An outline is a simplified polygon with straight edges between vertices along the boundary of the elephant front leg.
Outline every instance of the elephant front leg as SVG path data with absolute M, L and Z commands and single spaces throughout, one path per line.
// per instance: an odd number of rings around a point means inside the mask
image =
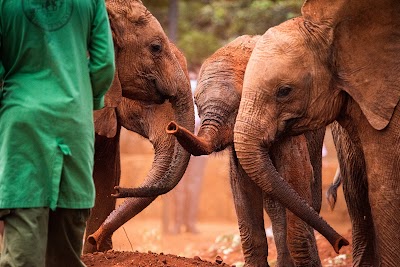
M 280 203 L 272 199 L 266 195 L 264 195 L 264 208 L 268 215 L 271 221 L 273 232 L 277 253 L 277 258 L 276 267 L 294 267 L 295 265 L 290 253 L 287 243 L 287 231 L 286 210 Z
M 332 134 L 336 149 L 340 168 L 340 173 L 343 178 L 343 191 L 352 225 L 352 250 L 353 266 L 374 266 L 375 250 L 375 236 L 370 204 L 368 197 L 368 189 L 366 169 L 364 154 L 361 148 L 360 141 L 358 137 L 352 129 L 352 124 L 348 124 L 347 131 L 337 123 L 332 123 L 331 128 Z M 352 139 L 348 133 L 350 129 L 352 132 Z
M 375 251 L 374 238 L 374 227 L 372 219 L 371 209 L 368 198 L 368 187 L 366 183 L 366 178 L 363 174 L 361 177 L 355 172 L 349 172 L 352 174 L 344 174 L 343 187 L 343 191 L 347 205 L 350 218 L 351 218 L 352 228 L 352 248 L 353 266 L 374 266 Z M 342 167 L 340 171 L 345 171 Z
M 311 205 L 320 206 L 316 203 L 317 198 L 313 196 L 312 187 L 313 189 L 313 168 L 310 159 L 306 140 L 304 135 L 290 137 L 282 140 L 271 148 L 271 157 L 277 170 L 291 185 L 293 189 Z M 295 266 L 321 266 L 313 228 L 291 212 L 287 210 L 287 229 L 281 229 L 281 231 L 287 232 L 287 245 Z M 284 218 L 281 221 L 285 219 L 285 213 L 279 215 Z
M 370 235 L 375 231 L 375 253 L 374 266 L 398 266 L 400 262 L 400 188 L 400 126 L 400 115 L 398 111 L 390 123 L 388 131 L 383 132 L 379 137 L 373 138 L 376 142 L 384 144 L 379 150 L 374 146 L 370 146 L 364 149 L 366 162 L 368 186 L 368 195 L 373 221 L 373 227 L 374 231 L 365 232 L 365 234 Z M 390 130 L 394 131 L 393 128 L 397 128 L 396 136 L 389 136 Z M 369 210 L 364 210 L 368 221 Z
M 267 259 L 268 255 L 268 245 L 264 227 L 263 212 L 263 206 L 262 191 L 254 182 L 249 179 L 242 168 L 238 166 L 238 162 L 234 155 L 231 154 L 230 165 L 230 176 L 231 186 L 235 208 L 237 216 L 245 262 L 245 266 L 260 267 L 269 267 Z
M 95 205 L 91 211 L 91 214 L 87 222 L 87 226 L 85 234 L 83 253 L 91 253 L 97 251 L 97 247 L 87 242 L 87 237 L 95 232 L 99 228 L 109 215 L 115 208 L 116 199 L 111 196 L 115 185 L 119 184 L 120 176 L 121 173 L 120 166 L 119 135 L 119 130 L 114 138 L 107 138 L 102 136 L 96 135 L 95 150 L 95 159 L 93 175 L 96 191 Z M 101 246 L 101 250 L 105 251 L 113 248 L 112 245 L 111 234 Z
M 369 170 L 368 179 L 368 185 L 369 199 L 371 207 L 371 214 L 372 214 L 374 230 L 363 233 L 370 236 L 375 231 L 375 242 L 376 248 L 374 266 L 397 266 L 400 262 L 400 216 L 400 187 L 399 183 L 400 179 L 399 175 L 400 171 L 398 168 L 396 171 L 388 175 L 382 175 L 382 173 L 372 173 L 376 170 Z M 387 170 L 391 169 L 387 164 L 384 168 Z M 397 159 L 397 165 L 400 160 L 399 156 L 395 156 Z M 367 210 L 363 212 L 369 213 L 369 211 Z M 394 169 L 392 165 L 392 171 Z

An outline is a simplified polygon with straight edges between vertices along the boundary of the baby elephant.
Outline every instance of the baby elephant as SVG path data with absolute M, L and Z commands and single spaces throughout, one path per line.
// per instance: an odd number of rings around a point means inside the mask
M 202 155 L 229 149 L 230 159 L 230 174 L 231 186 L 239 227 L 246 266 L 269 266 L 267 261 L 268 249 L 264 226 L 263 211 L 263 206 L 271 219 L 278 255 L 276 266 L 321 266 L 314 234 L 312 228 L 290 212 L 286 213 L 286 209 L 276 199 L 265 193 L 252 181 L 244 171 L 238 161 L 233 145 L 233 130 L 240 103 L 244 75 L 247 63 L 257 40 L 260 36 L 251 36 L 245 35 L 238 38 L 218 50 L 204 62 L 201 68 L 195 93 L 195 100 L 201 120 L 201 126 L 197 136 L 171 121 L 166 131 L 175 135 L 182 146 L 194 155 Z M 319 213 L 321 205 L 322 147 L 325 132 L 324 128 L 317 131 L 295 137 L 283 138 L 272 147 L 269 154 L 277 170 L 306 201 Z

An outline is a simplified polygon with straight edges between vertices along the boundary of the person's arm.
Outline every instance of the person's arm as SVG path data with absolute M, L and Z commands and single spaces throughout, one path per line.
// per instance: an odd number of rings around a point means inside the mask
M 94 110 L 104 108 L 104 96 L 111 84 L 113 79 L 115 70 L 114 55 L 114 49 L 110 27 L 107 13 L 104 0 L 99 0 L 97 4 L 96 12 L 91 31 L 91 37 L 89 45 L 90 62 L 89 63 L 90 75 L 93 93 L 93 106 Z
M 2 61 L 2 34 L 1 23 L 0 25 L 0 90 L 2 90 L 4 79 L 5 71 Z M 0 93 L 0 100 L 1 98 L 1 91 Z

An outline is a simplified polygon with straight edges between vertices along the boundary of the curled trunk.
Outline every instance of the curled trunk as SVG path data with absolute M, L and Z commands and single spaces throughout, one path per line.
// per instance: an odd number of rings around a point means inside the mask
M 154 201 L 160 191 L 163 192 L 168 191 L 174 187 L 180 180 L 187 165 L 190 155 L 181 148 L 183 155 L 176 152 L 180 146 L 176 139 L 165 133 L 163 125 L 174 118 L 173 106 L 169 103 L 165 103 L 161 105 L 141 105 L 139 101 L 128 100 L 124 98 L 118 110 L 121 123 L 124 127 L 141 135 L 149 139 L 153 145 L 155 152 L 153 163 L 141 187 L 150 187 L 155 184 L 159 187 L 155 196 L 142 198 L 129 198 L 113 211 L 96 231 L 88 237 L 88 241 L 97 248 L 98 252 L 110 248 L 107 243 L 114 232 L 125 223 L 139 213 Z M 141 118 L 147 118 L 142 123 L 138 123 Z
M 176 140 L 168 139 L 168 144 L 173 144 L 173 153 L 156 153 L 159 157 L 154 160 L 153 167 L 145 181 L 140 187 L 131 189 L 116 187 L 116 191 L 115 197 L 155 197 L 159 195 L 167 193 L 177 185 L 185 172 L 190 159 L 190 155 Z M 169 120 L 165 113 L 158 114 L 154 120 L 146 118 L 145 120 L 149 123 L 148 127 L 149 131 L 154 130 L 153 137 L 165 136 L 165 127 L 168 121 L 174 120 L 189 131 L 194 133 L 194 106 L 186 60 L 184 56 L 174 44 L 170 42 L 170 47 L 182 70 L 182 74 L 177 79 L 173 79 L 172 87 L 176 88 L 176 94 L 170 97 L 169 102 L 172 106 L 173 115 Z M 157 166 L 156 162 L 165 162 L 171 160 L 166 168 L 157 170 Z M 162 117 L 163 120 L 157 119 Z M 151 142 L 151 137 L 149 137 Z
M 174 121 L 171 121 L 167 126 L 166 131 L 167 133 L 175 136 L 180 144 L 191 154 L 195 156 L 208 155 L 214 152 L 216 148 L 215 145 L 215 140 L 217 140 L 217 131 L 213 131 L 208 129 L 204 126 L 201 127 L 197 136 L 180 125 Z
M 140 187 L 134 188 L 127 188 L 115 187 L 117 193 L 113 195 L 116 197 L 154 197 L 168 192 L 178 184 L 185 171 L 190 159 L 190 155 L 179 143 L 179 142 L 171 138 L 171 142 L 173 143 L 173 153 L 157 153 L 157 149 L 155 147 L 156 155 L 153 166 L 144 182 Z M 194 111 L 191 95 L 188 96 L 174 99 L 171 103 L 177 121 L 187 129 L 192 132 L 194 131 Z M 170 161 L 166 168 L 161 170 L 157 169 L 160 161 L 165 162 L 169 160 Z M 162 132 L 163 133 L 157 132 L 156 135 L 166 135 L 164 128 Z M 160 122 L 155 121 L 155 123 L 160 124 Z

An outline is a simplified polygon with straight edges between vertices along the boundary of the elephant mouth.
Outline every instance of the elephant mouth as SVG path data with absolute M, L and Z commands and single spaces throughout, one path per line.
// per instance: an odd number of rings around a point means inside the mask
M 298 120 L 298 118 L 292 118 L 285 120 L 285 130 L 291 130 Z
M 275 139 L 279 139 L 283 138 L 287 136 L 289 132 L 292 133 L 296 131 L 297 133 L 297 130 L 294 130 L 294 126 L 295 126 L 298 120 L 298 118 L 292 118 L 284 120 L 283 120 L 278 127 L 275 135 Z M 263 141 L 263 146 L 267 148 L 270 146 L 271 141 L 269 138 L 265 138 Z

